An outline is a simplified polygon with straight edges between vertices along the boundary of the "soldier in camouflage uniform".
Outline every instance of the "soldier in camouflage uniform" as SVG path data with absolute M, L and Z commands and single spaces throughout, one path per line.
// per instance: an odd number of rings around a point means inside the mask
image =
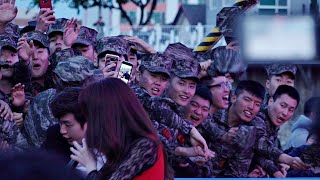
M 83 26 L 81 26 L 80 29 L 77 40 L 72 46 L 72 48 L 74 48 L 81 52 L 84 57 L 86 57 L 93 62 L 94 62 L 97 60 L 96 43 L 97 34 L 98 34 L 96 30 Z
M 50 110 L 49 105 L 57 91 L 62 91 L 66 87 L 79 87 L 82 81 L 91 76 L 98 74 L 102 74 L 102 70 L 97 70 L 92 62 L 86 58 L 82 56 L 78 56 L 69 58 L 65 61 L 59 62 L 56 67 L 54 71 L 54 75 L 57 89 L 50 89 L 38 94 L 33 100 L 28 110 L 28 114 L 24 124 L 25 135 L 32 146 L 36 147 L 40 147 L 44 140 L 45 140 L 47 128 L 59 122 L 54 118 Z
M 265 110 L 260 112 L 254 119 L 250 124 L 257 128 L 257 137 L 258 139 L 255 151 L 256 154 L 254 158 L 255 162 L 265 170 L 270 176 L 277 177 L 283 177 L 284 172 L 280 171 L 279 163 L 284 163 L 293 166 L 295 160 L 300 166 L 304 166 L 303 162 L 299 159 L 296 159 L 283 153 L 278 147 L 276 143 L 279 127 L 293 116 L 297 106 L 298 106 L 300 99 L 299 94 L 296 89 L 290 86 L 286 85 L 280 85 L 275 92 L 272 98 L 269 99 L 268 106 Z
M 141 64 L 139 68 L 139 71 L 136 76 L 137 81 L 133 82 L 130 86 L 142 104 L 149 100 L 153 96 L 161 96 L 163 93 L 167 85 L 172 65 L 172 59 L 165 56 L 165 55 L 159 53 L 146 55 L 141 59 Z
M 267 74 L 268 77 L 266 81 L 266 87 L 267 91 L 265 96 L 265 100 L 262 109 L 265 109 L 267 105 L 269 98 L 272 97 L 278 86 L 283 85 L 288 85 L 294 87 L 295 79 L 295 77 L 297 69 L 296 65 L 290 64 L 271 64 L 273 65 L 268 65 L 265 67 Z
M 199 63 L 195 60 L 191 49 L 188 48 L 180 43 L 176 43 L 169 45 L 164 53 L 168 58 L 172 58 L 174 62 L 171 72 L 169 83 L 165 93 L 161 97 L 157 96 L 153 97 L 147 102 L 143 104 L 146 111 L 148 112 L 150 119 L 154 121 L 156 128 L 158 123 L 167 126 L 167 127 L 180 130 L 182 134 L 189 135 L 193 138 L 201 143 L 207 151 L 207 145 L 205 141 L 198 131 L 193 127 L 192 123 L 188 122 L 183 118 L 183 114 L 180 109 L 188 103 L 194 95 L 198 79 L 197 76 L 199 72 Z M 159 134 L 162 131 L 158 129 Z
M 60 19 L 56 19 L 54 24 L 49 25 L 48 30 L 46 34 L 48 35 L 50 43 L 49 48 L 50 54 L 52 54 L 57 51 L 59 51 L 63 49 L 64 42 L 63 39 L 63 35 L 65 30 L 65 26 L 68 20 L 69 19 L 63 18 L 58 18 Z

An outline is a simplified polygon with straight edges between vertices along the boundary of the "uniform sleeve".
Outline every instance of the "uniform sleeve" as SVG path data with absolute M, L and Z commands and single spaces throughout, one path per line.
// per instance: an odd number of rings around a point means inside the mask
M 259 166 L 263 168 L 268 174 L 272 176 L 275 172 L 279 171 L 278 167 L 277 166 L 274 162 L 274 161 L 259 156 L 258 158 L 257 156 L 257 161 Z
M 14 85 L 20 83 L 24 85 L 25 85 L 25 91 L 30 92 L 31 86 L 31 81 L 32 77 L 31 66 L 29 65 L 24 65 L 24 64 L 20 62 L 16 62 L 14 66 L 14 74 L 13 79 Z
M 216 123 L 211 121 L 211 120 L 208 119 L 202 123 L 198 128 L 199 132 L 209 141 L 214 142 L 221 140 L 222 136 L 226 133 L 225 131 L 219 128 L 219 127 Z
M 267 137 L 266 126 L 263 119 L 259 117 L 256 117 L 253 121 L 255 128 L 256 126 L 257 132 L 257 138 L 255 150 L 258 155 L 262 157 L 266 157 L 268 159 L 272 159 L 270 160 L 276 161 L 280 158 L 279 157 L 283 152 L 272 143 Z
M 180 130 L 184 135 L 188 135 L 193 127 L 192 123 L 188 121 L 182 117 L 173 110 L 175 107 L 170 106 L 170 103 L 167 102 L 162 100 L 159 97 L 155 98 L 151 98 L 148 103 L 144 103 L 144 107 L 148 113 L 151 120 L 154 120 L 171 128 Z
M 127 157 L 120 165 L 114 173 L 112 173 L 110 180 L 130 180 L 134 178 L 136 176 L 140 174 L 154 165 L 157 159 L 157 149 L 158 147 L 156 143 L 150 139 L 144 138 L 136 143 L 130 151 Z

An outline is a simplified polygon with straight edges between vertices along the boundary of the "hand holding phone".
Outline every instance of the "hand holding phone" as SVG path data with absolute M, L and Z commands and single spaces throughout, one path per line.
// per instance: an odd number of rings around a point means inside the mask
M 46 8 L 47 9 L 51 9 L 52 11 L 52 4 L 51 0 L 39 0 L 39 4 L 41 9 Z
M 133 68 L 133 65 L 131 63 L 124 61 L 123 61 L 120 67 L 119 73 L 118 73 L 117 77 L 124 81 L 126 83 L 128 83 L 131 77 L 132 72 Z
M 105 57 L 105 66 L 107 66 L 113 63 L 116 64 L 112 69 L 111 67 L 111 71 L 116 71 L 117 64 L 119 60 L 120 57 L 116 55 L 110 54 L 106 54 Z

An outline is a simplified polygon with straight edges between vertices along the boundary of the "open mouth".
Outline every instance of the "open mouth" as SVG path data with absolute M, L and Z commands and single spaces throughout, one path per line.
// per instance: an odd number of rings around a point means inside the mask
M 61 47 L 57 47 L 56 50 L 57 51 L 59 51 L 63 49 Z
M 280 124 L 286 121 L 285 120 L 285 119 L 281 117 L 278 117 L 276 121 Z
M 253 114 L 252 112 L 245 110 L 244 113 L 246 117 L 251 118 Z
M 160 93 L 160 89 L 156 88 L 152 88 L 151 90 L 153 94 L 157 94 Z
M 201 119 L 197 117 L 198 116 L 192 115 L 189 117 L 194 121 L 199 121 Z
M 38 70 L 40 69 L 41 65 L 39 64 L 34 64 L 33 67 L 33 69 Z
M 179 95 L 179 96 L 182 101 L 186 101 L 190 98 L 187 96 L 183 95 Z

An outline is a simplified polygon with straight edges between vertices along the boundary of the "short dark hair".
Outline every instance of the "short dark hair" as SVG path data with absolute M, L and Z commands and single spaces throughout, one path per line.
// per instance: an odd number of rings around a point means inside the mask
M 204 99 L 209 101 L 210 105 L 212 105 L 213 104 L 212 99 L 212 94 L 209 88 L 206 86 L 202 84 L 198 85 L 196 89 L 195 96 L 197 95 L 198 96 Z
M 265 89 L 263 85 L 256 81 L 250 80 L 242 80 L 244 81 L 240 81 L 235 91 L 235 95 L 237 96 L 245 91 L 249 92 L 249 93 L 258 98 L 262 100 L 264 100 L 265 93 Z
M 320 97 L 312 97 L 310 98 L 305 102 L 304 107 L 304 115 L 306 116 L 308 116 L 312 113 L 310 112 L 315 112 L 317 107 L 318 109 L 319 107 L 320 106 L 316 106 L 320 103 Z
M 297 107 L 300 101 L 300 96 L 298 92 L 294 87 L 286 85 L 280 85 L 276 90 L 273 96 L 273 100 L 276 101 L 276 99 L 280 97 L 281 95 L 286 94 L 297 101 Z
M 82 88 L 74 87 L 70 87 L 72 88 L 67 88 L 65 89 L 61 92 L 56 95 L 50 105 L 51 110 L 54 117 L 59 119 L 63 116 L 71 112 L 74 116 L 76 121 L 80 123 L 81 127 L 85 124 L 86 120 L 82 115 L 80 109 L 79 102 L 78 104 L 78 99 L 81 89 Z

